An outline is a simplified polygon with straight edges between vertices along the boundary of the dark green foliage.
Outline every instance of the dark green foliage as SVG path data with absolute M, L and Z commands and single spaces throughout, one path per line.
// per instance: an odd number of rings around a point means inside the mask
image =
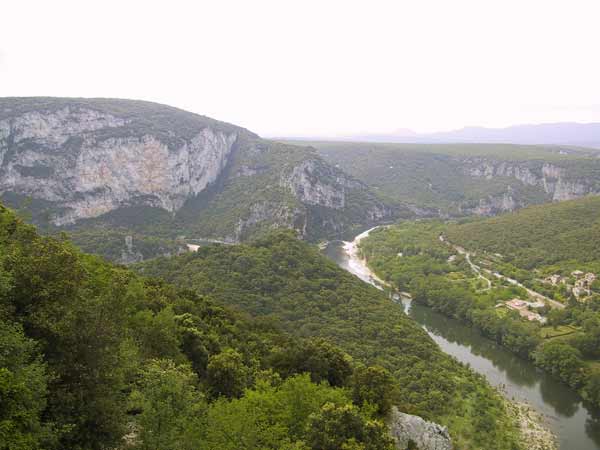
M 325 403 L 319 412 L 310 416 L 309 431 L 307 441 L 312 450 L 360 450 L 394 450 L 394 444 L 390 437 L 386 435 L 383 424 L 376 421 L 366 421 L 355 406 L 349 405 L 337 406 L 332 403 Z
M 81 250 L 85 252 L 99 255 L 111 261 L 122 262 L 130 256 L 129 251 L 126 245 L 126 239 L 129 235 L 132 239 L 131 256 L 133 260 L 141 255 L 142 259 L 149 259 L 157 256 L 172 255 L 188 250 L 185 243 L 175 239 L 162 238 L 151 236 L 132 233 L 126 229 L 118 229 L 112 228 L 83 228 L 69 232 L 69 237 Z
M 257 240 L 250 245 L 223 246 L 218 245 L 201 248 L 197 253 L 171 258 L 161 258 L 143 263 L 135 267 L 143 274 L 163 277 L 177 285 L 191 288 L 201 295 L 209 295 L 221 302 L 250 313 L 254 316 L 279 319 L 286 330 L 298 338 L 324 338 L 338 346 L 358 363 L 383 366 L 392 374 L 397 389 L 392 391 L 391 401 L 403 410 L 449 425 L 455 441 L 467 446 L 480 431 L 471 413 L 471 403 L 498 396 L 480 378 L 443 354 L 419 327 L 405 315 L 401 306 L 392 302 L 382 293 L 344 271 L 322 256 L 314 249 L 299 241 L 290 232 L 279 232 Z M 309 340 L 275 353 L 270 362 L 285 376 L 307 369 L 314 380 L 325 379 L 337 384 L 343 377 L 322 371 L 325 361 L 344 363 L 345 358 L 336 351 L 318 349 L 315 356 L 301 350 L 311 345 Z M 495 439 L 498 448 L 510 448 L 515 436 L 500 402 L 491 412 L 497 417 L 495 429 L 480 436 L 484 441 L 498 434 L 504 434 L 503 440 Z M 366 390 L 356 397 L 371 403 L 374 397 L 369 395 L 369 390 L 388 391 L 386 382 L 370 385 L 365 381 Z M 374 406 L 383 414 L 387 408 L 387 400 L 379 399 Z M 458 411 L 462 418 L 455 421 Z
M 579 351 L 568 344 L 558 341 L 551 341 L 545 343 L 539 347 L 533 355 L 534 361 L 538 365 L 563 381 L 573 387 L 579 387 L 584 379 L 584 364 Z
M 86 256 L 66 242 L 40 236 L 4 208 L 0 209 L 0 448 L 13 450 L 104 449 L 124 445 L 138 449 L 289 449 L 307 449 L 308 421 L 327 401 L 339 405 L 352 404 L 347 391 L 329 386 L 328 379 L 337 384 L 350 377 L 353 369 L 346 354 L 324 340 L 306 342 L 317 353 L 309 367 L 324 383 L 314 384 L 308 375 L 279 374 L 270 362 L 273 354 L 304 344 L 282 332 L 272 319 L 252 319 L 216 304 L 214 300 L 160 281 L 145 279 L 124 268 L 111 265 L 95 257 Z M 388 431 L 381 427 L 361 438 L 374 449 Z M 370 411 L 357 408 L 367 424 L 371 420 Z
M 343 386 L 347 384 L 348 379 L 352 373 L 352 358 L 344 352 L 324 339 L 318 338 L 315 338 L 302 341 L 290 348 L 283 349 L 272 357 L 271 363 L 277 368 L 279 372 L 287 376 L 299 373 L 309 373 L 313 382 L 319 382 L 326 381 L 332 386 Z
M 208 407 L 201 394 L 197 390 L 195 376 L 188 366 L 177 366 L 170 360 L 151 360 L 140 372 L 139 377 L 130 396 L 130 407 L 141 412 L 135 419 L 139 427 L 139 437 L 140 444 L 134 447 L 142 449 L 181 450 L 192 450 L 197 448 L 198 443 L 201 438 L 205 411 Z
M 250 383 L 249 377 L 250 373 L 249 368 L 245 366 L 239 353 L 232 349 L 226 349 L 219 354 L 211 356 L 208 361 L 207 372 L 207 381 L 209 390 L 214 397 L 225 396 L 229 398 L 239 397 Z
M 45 364 L 43 363 L 36 344 L 33 340 L 25 337 L 20 326 L 9 324 L 0 319 L 0 448 L 14 450 L 31 450 L 41 448 L 48 444 L 51 437 L 50 424 L 42 424 L 41 415 L 46 406 L 46 400 L 48 376 Z M 2 294 L 0 290 L 0 299 Z
M 388 370 L 379 366 L 373 366 L 369 367 L 358 367 L 354 372 L 352 382 L 352 398 L 354 403 L 358 405 L 370 405 L 375 407 L 378 415 L 384 417 L 390 412 L 392 406 L 393 391 L 395 387 L 394 379 Z
M 600 197 L 588 197 L 588 198 L 528 208 L 509 214 L 470 223 L 449 226 L 447 230 L 448 239 L 473 250 L 482 250 L 492 253 L 498 253 L 504 256 L 504 261 L 519 268 L 530 269 L 562 263 L 580 263 L 582 268 L 591 263 L 593 269 L 600 259 Z
M 312 414 L 317 413 L 322 405 L 328 402 L 340 405 L 350 402 L 343 390 L 331 388 L 326 384 L 313 384 L 307 375 L 300 375 L 289 378 L 278 386 L 268 383 L 260 383 L 255 390 L 249 391 L 240 399 L 227 400 L 223 398 L 211 405 L 208 413 L 205 440 L 199 448 L 209 450 L 217 448 L 221 450 L 258 449 L 307 448 L 304 443 L 309 431 L 309 418 Z

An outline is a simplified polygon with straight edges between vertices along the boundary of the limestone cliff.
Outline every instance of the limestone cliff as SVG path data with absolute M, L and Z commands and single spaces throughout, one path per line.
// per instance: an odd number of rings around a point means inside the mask
M 537 197 L 535 203 L 546 201 L 561 201 L 574 199 L 587 195 L 595 195 L 600 193 L 597 174 L 592 172 L 597 169 L 598 164 L 594 161 L 589 162 L 581 161 L 560 161 L 552 162 L 535 160 L 525 161 L 507 161 L 477 158 L 462 159 L 465 174 L 470 177 L 499 182 L 502 180 L 506 183 L 505 192 L 481 198 L 476 206 L 467 205 L 462 208 L 463 212 L 481 215 L 491 215 L 512 210 L 532 204 L 531 197 Z M 517 194 L 516 190 L 527 191 L 530 198 Z M 591 165 L 583 170 L 585 164 Z
M 394 407 L 388 422 L 391 434 L 396 443 L 396 447 L 403 450 L 409 448 L 409 442 L 412 442 L 420 450 L 453 450 L 452 442 L 447 428 L 435 423 L 426 421 L 420 417 L 399 412 L 397 408 Z
M 346 224 L 369 224 L 389 214 L 389 210 L 368 193 L 368 188 L 325 162 L 311 149 L 263 140 L 245 129 L 166 106 L 136 101 L 100 99 L 0 98 L 0 196 L 5 199 L 31 198 L 44 207 L 46 220 L 53 226 L 77 226 L 85 220 L 94 220 L 95 225 L 110 218 L 111 226 L 131 225 L 135 221 L 138 232 L 149 226 L 143 219 L 148 214 L 139 208 L 163 211 L 159 224 L 163 234 L 199 235 L 239 240 L 249 236 L 255 229 L 280 226 L 296 228 L 303 236 L 337 231 L 341 219 Z M 373 199 L 373 204 L 355 205 L 356 191 Z M 319 210 L 317 221 L 313 220 L 315 208 Z M 135 213 L 122 213 L 135 207 Z M 317 222 L 319 231 L 310 229 Z M 343 217 L 350 210 L 352 217 Z

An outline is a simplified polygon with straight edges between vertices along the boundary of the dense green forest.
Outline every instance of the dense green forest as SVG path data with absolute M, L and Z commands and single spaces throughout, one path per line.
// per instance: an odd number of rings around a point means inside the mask
M 158 448 L 162 449 L 390 449 L 392 444 L 383 421 L 395 388 L 390 375 L 383 368 L 362 366 L 324 339 L 303 340 L 284 334 L 273 320 L 253 319 L 216 304 L 211 298 L 158 281 L 143 278 L 130 271 L 79 252 L 68 242 L 42 237 L 4 208 L 0 208 L 0 448 L 13 450 L 50 449 Z M 301 358 L 300 349 L 310 349 L 310 358 Z
M 598 368 L 600 341 L 600 295 L 593 295 L 585 302 L 570 300 L 565 309 L 545 307 L 537 310 L 546 316 L 548 323 L 542 324 L 525 320 L 515 311 L 500 306 L 505 301 L 515 298 L 527 299 L 528 295 L 525 289 L 492 276 L 490 272 L 498 266 L 489 266 L 491 270 L 478 275 L 473 272 L 464 255 L 458 254 L 452 246 L 440 240 L 440 234 L 456 238 L 458 229 L 471 239 L 457 242 L 471 250 L 468 244 L 481 238 L 472 228 L 504 220 L 500 217 L 473 224 L 448 225 L 439 221 L 409 222 L 374 231 L 361 244 L 361 251 L 368 261 L 370 267 L 383 279 L 396 289 L 410 292 L 413 299 L 451 317 L 457 318 L 473 325 L 485 335 L 525 358 L 529 358 L 536 364 L 567 384 L 579 390 L 583 397 L 596 405 L 600 405 L 600 372 Z M 535 240 L 534 234 L 546 235 L 539 222 L 535 234 L 528 227 L 521 228 L 521 240 Z M 497 229 L 496 242 L 505 242 L 506 237 Z M 523 210 L 515 215 L 527 215 L 529 211 Z M 478 264 L 486 264 L 486 259 L 477 259 Z M 547 227 L 554 227 L 552 220 Z M 544 208 L 532 208 L 534 212 Z
M 517 436 L 501 398 L 481 377 L 441 352 L 423 330 L 405 315 L 401 306 L 392 302 L 384 294 L 344 271 L 313 248 L 298 240 L 289 232 L 279 232 L 247 245 L 226 246 L 219 245 L 200 248 L 198 252 L 171 258 L 160 258 L 135 266 L 143 275 L 160 276 L 176 285 L 192 289 L 201 295 L 208 295 L 220 302 L 256 316 L 278 321 L 291 334 L 300 339 L 323 338 L 337 345 L 357 362 L 384 367 L 391 373 L 396 385 L 393 401 L 402 410 L 447 425 L 457 448 L 511 448 L 517 445 Z
M 81 252 L 66 240 L 40 236 L 8 210 L 0 206 L 0 440 L 2 449 L 208 449 L 382 450 L 395 448 L 384 423 L 391 406 L 448 424 L 457 448 L 518 449 L 519 434 L 500 397 L 481 378 L 440 352 L 428 336 L 379 293 L 354 279 L 289 233 L 277 233 L 248 246 L 209 246 L 194 254 L 150 262 L 138 268 L 147 275 L 161 272 L 175 284 L 148 277 Z
M 577 268 L 600 272 L 600 197 L 594 196 L 587 198 L 523 209 L 516 212 L 487 219 L 449 226 L 446 231 L 450 240 L 474 251 L 482 251 L 502 254 L 502 261 L 526 270 L 545 268 L 552 270 L 573 270 Z

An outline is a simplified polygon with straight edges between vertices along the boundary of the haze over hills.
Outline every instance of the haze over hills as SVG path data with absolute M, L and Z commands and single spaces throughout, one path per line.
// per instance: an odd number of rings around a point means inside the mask
M 559 122 L 555 123 L 529 124 L 516 125 L 503 128 L 492 128 L 476 126 L 470 126 L 455 130 L 427 133 L 417 133 L 411 130 L 403 128 L 390 133 L 362 133 L 354 135 L 345 135 L 321 138 L 317 137 L 305 138 L 296 138 L 300 140 L 320 140 L 366 142 L 431 143 L 501 143 L 524 144 L 558 144 L 600 148 L 600 123 L 588 123 Z

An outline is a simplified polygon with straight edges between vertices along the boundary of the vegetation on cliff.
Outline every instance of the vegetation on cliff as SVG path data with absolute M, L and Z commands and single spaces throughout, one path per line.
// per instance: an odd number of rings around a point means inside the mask
M 499 144 L 402 144 L 346 142 L 307 142 L 317 149 L 324 159 L 367 184 L 385 201 L 394 205 L 411 205 L 433 215 L 440 213 L 460 216 L 471 214 L 483 205 L 491 205 L 493 214 L 502 209 L 494 201 L 501 203 L 505 195 L 509 195 L 517 207 L 547 202 L 552 199 L 551 193 L 545 191 L 542 181 L 532 186 L 514 177 L 514 170 L 510 176 L 489 174 L 474 176 L 469 169 L 477 169 L 486 164 L 492 167 L 519 167 L 527 170 L 541 181 L 543 166 L 549 164 L 561 170 L 563 179 L 582 183 L 592 191 L 598 192 L 600 188 L 600 162 L 595 151 L 567 146 L 542 146 Z

